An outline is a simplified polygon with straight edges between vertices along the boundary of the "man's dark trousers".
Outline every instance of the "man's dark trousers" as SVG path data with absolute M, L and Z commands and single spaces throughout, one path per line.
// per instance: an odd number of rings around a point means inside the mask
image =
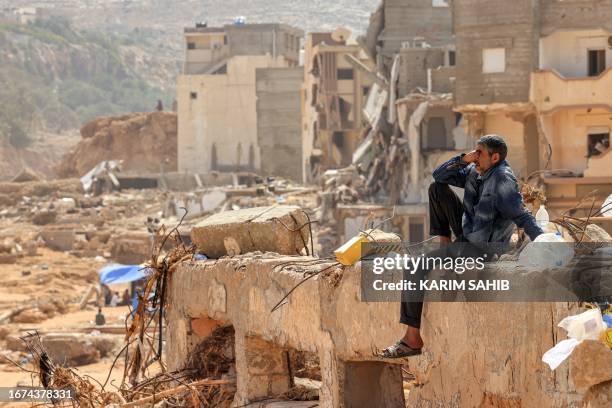
M 429 192 L 430 235 L 451 237 L 451 231 L 456 237 L 455 242 L 465 242 L 462 232 L 463 203 L 447 184 L 435 182 L 430 185 Z M 420 291 L 403 291 L 400 313 L 400 323 L 420 329 L 424 293 Z M 440 257 L 479 256 L 481 252 L 467 244 L 468 248 L 462 245 L 444 246 L 428 253 L 426 257 Z M 404 275 L 405 280 L 418 282 L 426 277 L 429 270 L 420 268 L 413 274 L 405 270 Z M 460 252 L 459 247 L 463 247 Z

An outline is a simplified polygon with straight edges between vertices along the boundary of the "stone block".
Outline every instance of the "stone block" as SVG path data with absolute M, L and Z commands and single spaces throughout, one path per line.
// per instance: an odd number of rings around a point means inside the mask
M 272 206 L 270 207 L 258 207 L 214 214 L 204 220 L 192 229 L 191 238 L 201 252 L 205 254 L 210 258 L 219 258 L 228 254 L 227 243 L 237 244 L 240 254 L 254 251 L 271 252 L 289 255 L 294 255 L 300 252 L 310 241 L 307 215 L 297 206 Z
M 612 381 L 608 381 L 603 383 L 598 384 L 590 388 L 585 396 L 583 403 L 583 407 L 590 408 L 609 408 L 612 404 Z
M 43 321 L 47 319 L 47 315 L 41 311 L 37 307 L 32 309 L 27 309 L 21 312 L 12 318 L 12 322 L 17 323 L 38 323 Z
M 74 229 L 68 228 L 64 229 L 56 228 L 44 228 L 41 232 L 41 236 L 48 247 L 54 250 L 61 251 L 69 251 L 73 249 L 74 244 L 76 237 Z
M 3 340 L 9 335 L 10 331 L 7 327 L 1 326 L 0 327 L 0 340 Z
M 9 334 L 5 337 L 6 345 L 6 349 L 14 351 L 18 351 L 21 352 L 26 351 L 26 346 L 24 342 L 19 338 L 19 336 Z
M 603 343 L 599 341 L 586 340 L 579 344 L 570 357 L 570 375 L 575 385 L 578 389 L 585 390 L 597 384 L 612 380 L 612 350 Z
M 83 336 L 68 334 L 50 334 L 43 337 L 43 344 L 49 355 L 55 363 L 68 366 L 80 366 L 94 363 L 100 360 L 101 354 L 90 339 L 87 339 Z
M 111 256 L 114 261 L 124 264 L 139 264 L 149 259 L 150 259 L 152 247 L 151 235 L 147 232 L 130 232 L 118 236 L 112 240 Z
M 57 214 L 56 211 L 50 210 L 44 210 L 36 212 L 34 215 L 32 219 L 32 223 L 36 225 L 45 225 L 50 224 L 55 222 L 57 218 Z

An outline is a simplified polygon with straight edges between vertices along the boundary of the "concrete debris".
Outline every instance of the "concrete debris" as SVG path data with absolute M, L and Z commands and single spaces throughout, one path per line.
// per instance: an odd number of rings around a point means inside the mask
M 267 207 L 259 207 L 219 213 L 211 216 L 196 225 L 191 232 L 191 239 L 200 252 L 213 259 L 228 255 L 228 249 L 224 243 L 228 243 L 230 237 L 232 252 L 245 253 L 255 251 L 266 251 L 294 255 L 308 250 L 310 238 L 308 215 L 298 207 L 278 205 Z
M 44 178 L 32 169 L 26 166 L 10 181 L 14 183 L 33 182 L 38 182 L 44 179 Z
M 98 118 L 84 125 L 81 129 L 82 141 L 66 156 L 58 167 L 57 172 L 61 177 L 81 177 L 101 162 L 112 160 L 119 160 L 123 162 L 122 170 L 126 172 L 136 172 L 142 174 L 160 172 L 160 167 L 165 171 L 176 171 L 177 143 L 177 117 L 175 113 L 169 112 L 153 112 L 149 113 L 135 113 L 121 116 Z
M 38 309 L 28 309 L 21 312 L 12 318 L 12 322 L 17 323 L 38 323 L 44 321 L 49 317 L 47 315 Z
M 112 244 L 111 255 L 113 260 L 122 264 L 139 264 L 151 258 L 152 238 L 150 234 L 146 232 L 126 232 L 114 237 Z
M 612 380 L 612 351 L 601 341 L 586 340 L 579 344 L 570 357 L 570 372 L 571 378 L 575 386 L 581 390 L 585 390 L 598 384 Z
M 54 335 L 47 335 L 43 337 L 43 343 L 49 355 L 54 362 L 61 365 L 72 366 L 80 366 L 94 363 L 99 361 L 101 357 L 101 353 L 91 340 L 85 336 L 73 334 L 58 334 Z M 108 346 L 104 346 L 106 350 Z

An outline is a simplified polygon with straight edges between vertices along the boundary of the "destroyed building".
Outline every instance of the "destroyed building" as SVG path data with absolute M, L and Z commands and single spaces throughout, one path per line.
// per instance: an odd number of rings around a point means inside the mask
M 275 171 L 279 175 L 293 175 L 299 172 L 291 169 L 285 170 L 279 174 L 278 169 L 269 167 L 271 163 L 261 164 L 264 159 L 275 154 L 275 141 L 279 142 L 288 154 L 300 155 L 299 134 L 294 131 L 299 126 L 299 120 L 287 126 L 291 129 L 294 140 L 280 140 L 269 128 L 269 108 L 283 103 L 286 115 L 290 121 L 300 116 L 298 76 L 290 72 L 298 65 L 300 42 L 304 32 L 284 24 L 237 24 L 214 28 L 199 26 L 185 29 L 185 58 L 183 72 L 178 78 L 177 85 L 178 115 L 178 168 L 180 172 L 203 173 L 214 171 Z M 288 70 L 286 76 L 281 74 L 283 67 Z M 266 69 L 277 69 L 272 73 L 266 74 Z M 293 165 L 300 169 L 300 163 L 293 161 Z M 262 116 L 260 125 L 258 113 Z
M 363 110 L 366 98 L 372 85 L 372 79 L 362 71 L 354 68 L 352 62 L 365 65 L 371 70 L 374 65 L 358 44 L 346 44 L 351 32 L 347 30 L 339 29 L 332 33 L 308 33 L 304 49 L 304 81 L 303 86 L 304 104 L 302 113 L 305 174 L 306 179 L 310 181 L 317 179 L 321 172 L 327 169 L 348 166 L 352 161 L 352 154 L 360 142 L 362 130 Z
M 323 193 L 324 207 L 332 209 L 332 214 L 323 218 L 337 224 L 335 228 L 340 240 L 347 239 L 364 227 L 364 222 L 379 223 L 394 215 L 393 225 L 386 222 L 385 227 L 401 234 L 405 239 L 416 242 L 424 239 L 428 230 L 427 189 L 432 180 L 431 173 L 438 165 L 460 152 L 473 147 L 474 139 L 468 135 L 463 117 L 453 110 L 453 93 L 456 74 L 456 56 L 452 28 L 452 13 L 448 3 L 441 1 L 392 1 L 384 0 L 372 15 L 366 35 L 357 40 L 367 58 L 345 57 L 356 73 L 370 83 L 361 106 L 361 121 L 356 132 L 358 145 L 350 145 L 344 161 L 323 160 L 318 172 L 311 173 L 314 179 L 321 178 L 329 192 Z M 305 83 L 306 94 L 320 95 L 322 91 Z M 304 136 L 305 146 L 312 141 Z M 323 149 L 322 157 L 330 156 Z M 320 130 L 316 135 L 323 141 Z M 320 72 L 327 72 L 324 64 Z M 318 99 L 318 106 L 325 106 Z M 303 129 L 312 131 L 305 124 Z
M 460 1 L 453 1 L 453 14 L 457 53 L 457 72 L 455 84 L 455 109 L 467 117 L 471 135 L 476 136 L 489 133 L 497 133 L 504 136 L 509 145 L 509 161 L 517 175 L 525 179 L 530 175 L 539 176 L 546 189 L 547 205 L 555 214 L 574 207 L 586 193 L 597 189 L 597 206 L 612 191 L 610 139 L 612 92 L 610 66 L 612 62 L 612 26 L 609 16 L 612 11 L 612 1 L 536 0 L 522 2 L 490 1 Z

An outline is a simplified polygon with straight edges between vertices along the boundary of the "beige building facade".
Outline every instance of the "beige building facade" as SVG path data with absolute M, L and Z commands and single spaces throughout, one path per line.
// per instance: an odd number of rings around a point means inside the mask
M 177 81 L 178 133 L 178 167 L 181 172 L 205 173 L 211 171 L 259 171 L 261 167 L 261 155 L 258 141 L 256 73 L 257 69 L 292 67 L 298 66 L 301 31 L 282 24 L 253 24 L 229 26 L 218 28 L 198 27 L 185 29 L 185 46 L 186 52 L 183 71 Z

